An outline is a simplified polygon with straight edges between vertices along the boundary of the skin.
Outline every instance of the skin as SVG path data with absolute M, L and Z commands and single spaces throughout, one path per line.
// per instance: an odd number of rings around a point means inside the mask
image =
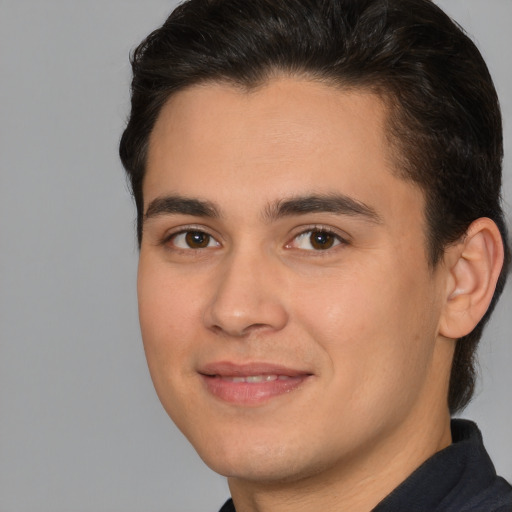
M 377 96 L 363 91 L 344 91 L 317 82 L 281 77 L 251 92 L 216 83 L 190 87 L 172 96 L 161 112 L 151 136 L 143 193 L 147 215 L 144 221 L 138 280 L 140 321 L 146 354 L 154 385 L 164 407 L 210 468 L 227 476 L 237 511 L 370 510 L 426 459 L 451 443 L 447 394 L 454 342 L 439 331 L 447 324 L 447 299 L 456 287 L 451 269 L 442 262 L 433 270 L 427 262 L 423 194 L 415 186 L 396 177 L 385 130 L 386 108 Z M 212 394 L 201 372 L 206 365 L 221 361 L 237 364 L 268 363 L 298 370 L 308 376 L 290 391 L 247 403 L 231 403 Z M 278 203 L 299 197 L 327 197 L 346 196 L 362 210 L 279 212 Z M 215 216 L 186 211 L 176 197 L 205 201 L 217 211 Z M 207 247 L 190 246 L 190 231 L 204 233 L 198 237 Z M 311 243 L 310 232 L 315 231 L 327 248 L 318 248 Z M 162 206 L 161 198 L 174 197 Z

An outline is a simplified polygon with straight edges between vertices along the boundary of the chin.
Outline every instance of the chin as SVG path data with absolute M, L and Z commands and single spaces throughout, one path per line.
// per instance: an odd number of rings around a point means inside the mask
M 314 475 L 325 469 L 326 462 L 332 455 L 332 449 L 325 453 L 315 453 L 314 445 L 309 443 L 310 450 L 298 443 L 296 439 L 290 439 L 286 434 L 284 439 L 282 429 L 277 435 L 276 432 L 256 433 L 234 436 L 208 436 L 208 442 L 204 443 L 191 441 L 202 460 L 214 471 L 228 478 L 263 483 L 293 482 Z
M 244 454 L 239 454 L 235 457 L 225 457 L 221 459 L 217 458 L 210 460 L 204 458 L 205 463 L 214 471 L 228 478 L 256 482 L 287 482 L 297 480 L 307 475 L 307 471 L 301 471 L 298 466 L 297 461 L 290 460 L 290 458 L 282 459 L 269 454 L 259 457 L 246 453 Z

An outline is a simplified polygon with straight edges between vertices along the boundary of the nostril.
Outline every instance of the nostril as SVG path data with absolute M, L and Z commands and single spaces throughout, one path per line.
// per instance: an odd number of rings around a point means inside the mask
M 257 331 L 274 330 L 270 325 L 262 323 L 256 323 L 237 329 L 233 328 L 234 326 L 227 328 L 220 325 L 212 325 L 209 329 L 218 334 L 227 334 L 234 337 L 239 337 L 241 338 L 252 334 Z

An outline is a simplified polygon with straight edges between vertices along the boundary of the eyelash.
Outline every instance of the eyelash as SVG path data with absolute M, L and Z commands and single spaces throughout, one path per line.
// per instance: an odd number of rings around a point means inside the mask
M 309 249 L 298 249 L 302 251 L 314 253 L 325 253 L 339 246 L 348 245 L 349 241 L 330 228 L 323 226 L 314 225 L 304 228 L 298 233 L 294 235 L 290 241 L 285 244 L 285 249 L 292 249 L 295 242 L 308 236 L 310 237 L 315 233 L 330 236 L 333 240 L 333 244 L 325 248 Z M 191 247 L 185 248 L 174 245 L 170 250 L 186 252 L 192 251 L 196 252 L 201 250 L 210 248 L 210 244 L 213 240 L 217 247 L 221 245 L 216 238 L 201 227 L 191 226 L 180 229 L 179 231 L 168 234 L 161 240 L 160 245 L 167 246 L 174 240 L 181 235 L 187 236 L 193 234 L 204 235 L 207 239 L 207 245 L 203 247 Z

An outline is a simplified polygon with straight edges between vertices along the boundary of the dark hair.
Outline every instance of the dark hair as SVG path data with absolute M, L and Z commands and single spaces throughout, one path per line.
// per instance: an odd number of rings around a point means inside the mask
M 475 381 L 474 354 L 484 326 L 504 286 L 509 255 L 506 228 L 500 203 L 502 148 L 502 125 L 497 95 L 485 63 L 476 46 L 446 14 L 429 0 L 189 0 L 175 9 L 162 27 L 150 34 L 133 52 L 132 111 L 120 143 L 120 156 L 130 179 L 138 214 L 137 231 L 140 245 L 142 237 L 143 202 L 142 191 L 149 136 L 162 107 L 171 94 L 188 86 L 209 81 L 224 81 L 245 88 L 257 87 L 278 74 L 301 75 L 342 88 L 353 87 L 368 89 L 380 95 L 389 107 L 389 140 L 397 161 L 397 171 L 402 178 L 416 183 L 424 192 L 426 200 L 427 248 L 432 267 L 438 263 L 446 246 L 462 237 L 473 220 L 488 216 L 498 225 L 505 244 L 505 262 L 491 306 L 482 320 L 471 333 L 457 341 L 452 370 L 448 401 L 451 412 L 461 410 L 472 397 Z

